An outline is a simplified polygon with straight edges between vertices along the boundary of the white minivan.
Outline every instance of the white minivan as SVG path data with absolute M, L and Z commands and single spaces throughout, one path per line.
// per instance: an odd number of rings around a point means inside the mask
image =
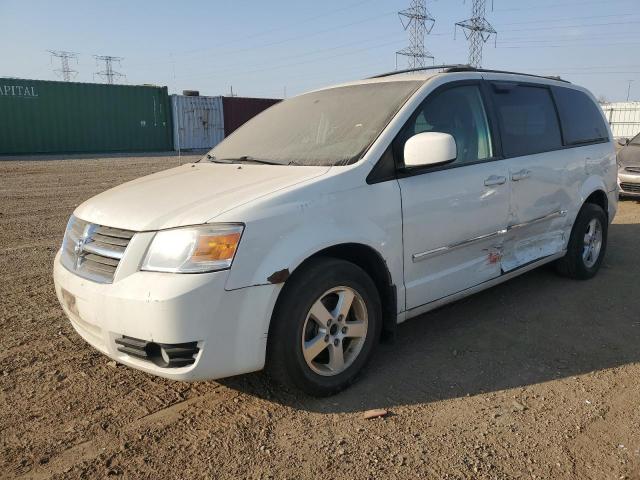
M 73 212 L 53 270 L 57 295 L 74 328 L 91 345 L 122 364 L 175 380 L 216 379 L 266 368 L 277 381 L 315 395 L 332 395 L 352 383 L 381 339 L 393 337 L 398 323 L 553 261 L 565 276 L 584 280 L 596 275 L 605 254 L 608 227 L 617 210 L 617 162 L 609 128 L 598 105 L 589 91 L 559 79 L 454 66 L 411 72 L 396 72 L 315 91 L 279 102 L 244 125 L 198 161 L 131 181 L 89 199 Z

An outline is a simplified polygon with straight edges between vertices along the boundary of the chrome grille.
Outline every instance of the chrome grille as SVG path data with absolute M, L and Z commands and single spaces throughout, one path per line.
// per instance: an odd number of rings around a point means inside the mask
M 136 232 L 89 223 L 72 216 L 68 223 L 63 242 L 61 260 L 63 265 L 69 270 L 84 278 L 101 283 L 112 283 L 117 268 L 131 239 Z
M 630 167 L 625 167 L 625 170 L 631 173 L 636 173 L 640 174 L 640 167 L 636 166 L 628 166 Z
M 623 191 L 635 193 L 640 193 L 640 183 L 637 184 L 633 183 L 629 183 L 623 182 L 619 185 Z

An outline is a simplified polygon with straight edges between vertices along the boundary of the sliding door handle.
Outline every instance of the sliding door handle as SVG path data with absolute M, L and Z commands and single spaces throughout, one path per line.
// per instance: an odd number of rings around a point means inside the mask
M 503 185 L 506 181 L 506 177 L 502 176 L 492 175 L 491 176 L 485 179 L 484 181 L 484 185 L 487 186 Z
M 519 181 L 530 177 L 531 173 L 531 171 L 526 169 L 522 169 L 521 171 L 515 172 L 511 174 L 511 180 L 514 181 Z

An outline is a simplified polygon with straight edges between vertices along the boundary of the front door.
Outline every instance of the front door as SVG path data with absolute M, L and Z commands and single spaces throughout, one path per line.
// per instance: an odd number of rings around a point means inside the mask
M 505 160 L 493 160 L 494 150 L 490 125 L 480 83 L 466 82 L 446 86 L 430 95 L 416 111 L 395 141 L 394 148 L 396 155 L 401 155 L 405 141 L 415 134 L 428 131 L 450 133 L 456 141 L 457 157 L 455 161 L 444 166 L 417 172 L 409 172 L 399 180 L 402 199 L 405 279 L 407 309 L 411 309 L 463 290 L 501 275 L 500 259 L 502 243 L 507 226 L 509 207 L 508 169 Z

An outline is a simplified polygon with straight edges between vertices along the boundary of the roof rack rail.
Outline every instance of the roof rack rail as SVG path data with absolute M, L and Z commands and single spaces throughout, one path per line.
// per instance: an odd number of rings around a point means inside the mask
M 438 65 L 423 67 L 414 68 L 399 70 L 392 71 L 365 78 L 370 79 L 381 78 L 400 74 L 431 70 L 444 69 L 442 70 L 447 71 L 452 68 L 473 68 L 468 65 L 460 64 L 450 64 L 444 65 Z
M 562 79 L 560 76 L 546 76 L 526 73 L 491 69 L 476 68 L 468 65 L 461 65 L 457 67 L 450 67 L 445 71 L 449 73 L 456 72 L 460 72 L 471 71 L 489 73 L 497 73 L 519 75 L 547 79 L 564 82 L 565 83 L 572 83 L 567 80 Z
M 565 80 L 558 76 L 545 76 L 518 72 L 490 69 L 485 69 L 473 67 L 465 64 L 454 64 L 450 65 L 436 65 L 428 67 L 424 67 L 399 70 L 389 72 L 369 77 L 366 79 L 372 79 L 379 78 L 401 74 L 415 72 L 441 69 L 444 73 L 467 72 L 474 72 L 497 73 L 520 75 L 558 81 L 566 83 L 572 83 L 567 80 Z

